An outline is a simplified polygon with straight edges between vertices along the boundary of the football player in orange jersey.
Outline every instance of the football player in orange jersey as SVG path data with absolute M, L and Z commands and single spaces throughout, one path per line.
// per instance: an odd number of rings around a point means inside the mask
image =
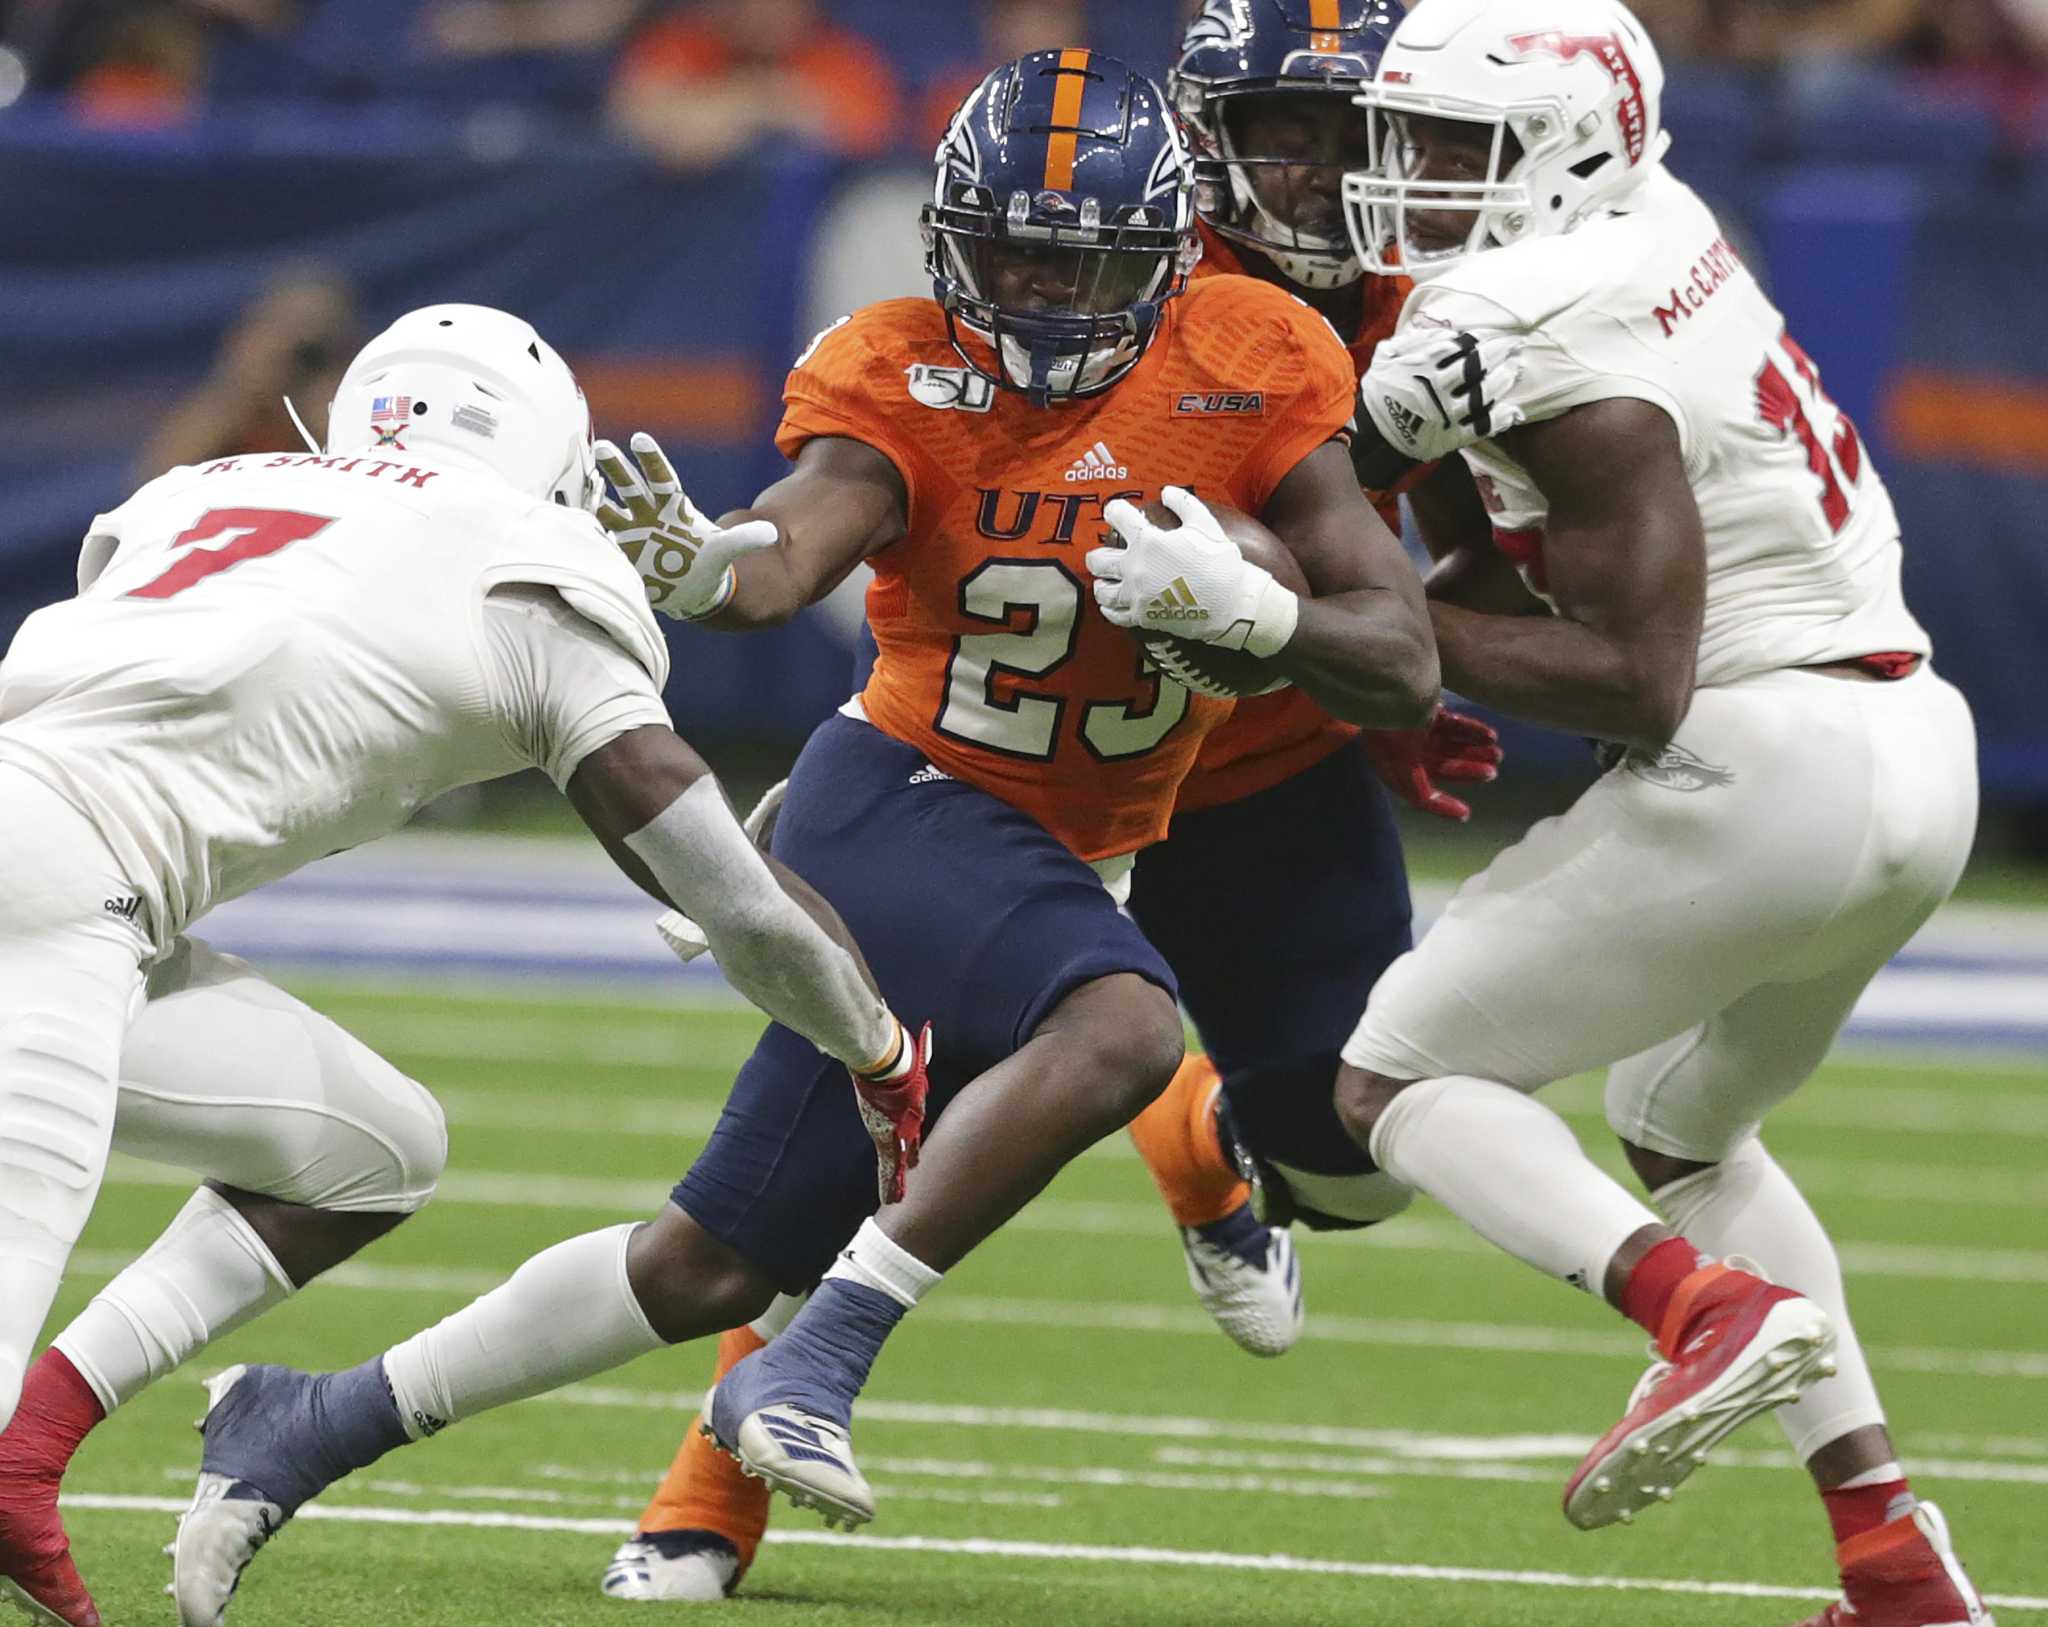
M 1180 792 L 1170 838 L 1143 851 L 1135 869 L 1130 911 L 1173 968 L 1206 1054 L 1190 1054 L 1171 1086 L 1131 1128 L 1180 1232 L 1191 1286 L 1229 1336 L 1256 1355 L 1289 1349 L 1302 1327 L 1301 1276 L 1285 1224 L 1344 1230 L 1386 1219 L 1409 1195 L 1379 1175 L 1336 1118 L 1329 1084 L 1332 1062 L 1350 1031 L 1346 1009 L 1411 942 L 1411 910 L 1400 840 L 1378 778 L 1418 809 L 1459 821 L 1470 809 L 1433 781 L 1490 781 L 1500 757 L 1496 735 L 1483 723 L 1441 710 L 1426 731 L 1361 732 L 1294 687 L 1244 701 L 1208 739 Z M 1413 286 L 1404 278 L 1367 276 L 1345 230 L 1341 176 L 1366 160 L 1365 123 L 1350 100 L 1370 78 L 1403 10 L 1396 0 L 1212 0 L 1189 26 L 1168 88 L 1197 145 L 1197 206 L 1204 252 L 1194 276 L 1250 275 L 1289 290 L 1332 322 L 1362 377 Z M 1399 499 L 1374 493 L 1389 527 L 1399 529 Z M 1227 939 L 1211 930 L 1218 913 L 1234 922 Z M 1456 459 L 1436 479 L 1463 477 Z
M 1222 569 L 1209 623 L 1225 640 L 1264 654 L 1333 711 L 1367 725 L 1415 725 L 1434 708 L 1430 652 L 1416 641 L 1407 561 L 1359 492 L 1344 442 L 1356 375 L 1325 321 L 1279 290 L 1247 277 L 1184 282 L 1195 251 L 1191 164 L 1159 90 L 1108 59 L 1076 50 L 1032 55 L 989 76 L 952 122 L 925 222 L 937 298 L 873 306 L 823 334 L 791 374 L 779 442 L 795 472 L 718 526 L 674 502 L 689 536 L 647 540 L 639 555 L 659 604 L 726 627 L 782 622 L 868 559 L 877 571 L 867 606 L 879 656 L 864 692 L 806 746 L 775 829 L 775 852 L 856 917 L 881 984 L 918 990 L 909 1010 L 934 1022 L 933 1105 L 947 1104 L 906 1199 L 872 1219 L 849 1103 L 815 1089 L 816 1063 L 772 1028 L 737 1084 L 732 1107 L 659 1228 L 701 1254 L 712 1241 L 787 1296 L 827 1280 L 803 1309 L 726 1335 L 709 1421 L 754 1470 L 844 1519 L 873 1511 L 845 1437 L 850 1403 L 884 1334 L 915 1297 L 1082 1149 L 1155 1098 L 1181 1058 L 1172 974 L 1086 866 L 1120 889 L 1134 851 L 1163 836 L 1177 786 L 1227 707 L 1162 680 L 1092 605 L 1082 555 L 1106 539 L 1105 509 L 1187 485 L 1264 518 L 1298 555 L 1316 598 L 1295 602 L 1262 572 Z M 765 1509 L 729 1541 L 688 1506 L 655 1514 L 607 1571 L 606 1592 L 664 1598 L 671 1562 L 709 1549 L 695 1597 L 728 1589 L 751 1556 Z M 1369 651 L 1377 682 L 1341 690 L 1322 681 L 1340 650 Z M 777 541 L 724 567 L 725 538 L 766 519 Z M 693 1437 L 671 1481 L 728 1484 Z M 650 442 L 635 440 L 657 491 L 674 490 Z
M 1247 1350 L 1271 1355 L 1290 1346 L 1302 1326 L 1298 1267 L 1284 1222 L 1349 1228 L 1385 1216 L 1406 1198 L 1381 1179 L 1333 1114 L 1330 1079 L 1356 1016 L 1357 993 L 1410 945 L 1410 906 L 1399 839 L 1375 772 L 1417 807 L 1455 819 L 1469 811 L 1431 779 L 1490 780 L 1500 751 L 1486 725 L 1440 711 L 1427 730 L 1364 732 L 1334 716 L 1298 687 L 1248 700 L 1206 738 L 1177 796 L 1170 838 L 1142 849 L 1133 870 L 1130 911 L 1171 968 L 1208 1054 L 1192 1054 L 1131 1129 L 1179 1228 L 1192 1286 L 1228 1334 Z M 1339 189 L 1351 128 L 1363 125 L 1349 98 L 1369 76 L 1400 11 L 1384 0 L 1221 0 L 1190 27 L 1171 91 L 1198 140 L 1197 227 L 1203 251 L 1192 278 L 1254 276 L 1296 295 L 1332 322 L 1361 374 L 1380 339 L 1392 332 L 1408 284 L 1365 277 L 1347 238 Z M 729 1592 L 752 1559 L 769 1518 L 769 1492 L 693 1429 L 602 1583 L 613 1597 L 710 1600 Z M 720 1371 L 757 1349 L 791 1308 L 785 1303 L 772 1318 L 721 1340 Z M 1179 413 L 1223 415 L 1244 403 L 1218 395 L 1174 405 Z M 1261 1178 L 1265 1203 L 1257 1213 L 1239 1161 Z M 960 386 L 927 376 L 924 387 L 941 401 Z M 1398 528 L 1398 499 L 1383 498 L 1380 514 Z M 993 400 L 993 384 L 975 384 L 973 402 Z

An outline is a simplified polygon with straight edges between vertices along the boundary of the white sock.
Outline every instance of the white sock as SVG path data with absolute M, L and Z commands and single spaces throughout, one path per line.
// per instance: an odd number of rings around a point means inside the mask
M 629 1283 L 626 1265 L 627 1245 L 639 1223 L 626 1223 L 559 1243 L 526 1261 L 506 1283 L 386 1353 L 383 1369 L 409 1436 L 416 1441 L 472 1414 L 549 1391 L 610 1369 L 666 1344 L 652 1329 Z
M 906 1308 L 915 1307 L 922 1295 L 939 1282 L 943 1274 L 927 1266 L 889 1238 L 871 1217 L 863 1221 L 858 1233 L 826 1273 L 826 1280 L 839 1279 L 850 1280 L 888 1295 Z
M 1571 1129 L 1548 1107 L 1509 1086 L 1468 1076 L 1416 1082 L 1396 1094 L 1373 1128 L 1370 1152 L 1383 1171 L 1438 1200 L 1495 1245 L 1534 1267 L 1597 1296 L 1603 1293 L 1606 1270 L 1622 1243 L 1644 1227 L 1660 1224 L 1657 1216 L 1587 1159 Z
M 149 1249 L 110 1282 L 52 1343 L 70 1360 L 109 1413 L 149 1385 L 172 1371 L 199 1349 L 282 1302 L 294 1289 L 287 1275 L 247 1220 L 222 1195 L 201 1187 Z
M 811 1297 L 807 1293 L 802 1295 L 778 1294 L 764 1313 L 748 1325 L 750 1330 L 765 1343 L 771 1341 L 783 1331 Z
M 1837 1254 L 1826 1232 L 1796 1186 L 1756 1138 L 1751 1138 L 1720 1164 L 1657 1189 L 1651 1198 L 1670 1223 L 1702 1250 L 1716 1256 L 1743 1255 L 1755 1260 L 1772 1281 L 1800 1292 L 1820 1304 L 1835 1324 L 1838 1336 L 1836 1377 L 1819 1383 L 1775 1414 L 1801 1461 L 1854 1429 L 1885 1423 L 1885 1415 L 1849 1313 Z

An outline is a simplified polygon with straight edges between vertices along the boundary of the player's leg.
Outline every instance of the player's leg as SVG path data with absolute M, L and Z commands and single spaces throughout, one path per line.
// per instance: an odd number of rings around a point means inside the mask
M 1040 1190 L 1076 1153 L 1125 1125 L 1166 1086 L 1184 1051 L 1171 973 L 1092 872 L 1019 811 L 959 782 L 907 784 L 919 760 L 910 753 L 894 762 L 888 795 L 871 808 L 849 811 L 847 794 L 800 798 L 806 767 L 801 761 L 775 835 L 777 853 L 832 899 L 864 946 L 884 991 L 907 1020 L 932 1020 L 947 1094 L 906 1199 L 860 1227 L 850 1245 L 786 1288 L 826 1279 L 784 1333 L 720 1384 L 709 1413 L 720 1439 L 773 1480 L 794 1464 L 791 1488 L 856 1521 L 873 1510 L 845 1442 L 851 1403 L 890 1328 L 928 1286 Z M 913 877 L 893 855 L 905 831 L 917 846 Z M 686 1180 L 683 1207 L 699 1212 Z M 811 1440 L 800 1457 L 781 1448 Z
M 652 1602 L 711 1602 L 731 1594 L 750 1568 L 768 1524 L 772 1494 L 767 1484 L 746 1474 L 737 1459 L 714 1445 L 700 1413 L 690 1424 L 668 1470 L 638 1522 L 635 1535 L 620 1546 L 600 1580 L 601 1591 L 615 1599 Z M 785 1326 L 803 1302 L 800 1296 L 779 1295 L 765 1314 L 743 1327 L 728 1330 L 719 1337 L 712 1378 L 714 1386 L 742 1359 L 759 1350 Z
M 1818 1305 L 1741 1273 L 1697 1274 L 1697 1252 L 1586 1158 L 1562 1120 L 1512 1086 L 1525 1089 L 1629 1055 L 1698 1024 L 1784 969 L 1835 917 L 1857 885 L 1855 844 L 1841 841 L 1869 756 L 1859 738 L 1820 726 L 1801 708 L 1798 686 L 1828 685 L 1824 677 L 1793 674 L 1699 694 L 1674 749 L 1654 761 L 1634 758 L 1605 777 L 1562 818 L 1543 822 L 1462 892 L 1422 945 L 1384 978 L 1348 1051 L 1338 1102 L 1384 1169 L 1436 1197 L 1517 1258 L 1604 1296 L 1651 1331 L 1668 1353 L 1691 1350 L 1667 1381 L 1637 1401 L 1573 1479 L 1566 1511 L 1581 1525 L 1619 1518 L 1670 1490 L 1722 1433 L 1815 1382 L 1827 1365 L 1832 1334 Z
M 427 1201 L 445 1161 L 446 1139 L 441 1113 L 429 1094 L 328 1020 L 270 984 L 237 959 L 187 939 L 148 978 L 148 1002 L 126 1031 L 114 1145 L 122 1151 L 190 1168 L 208 1179 L 150 1248 L 114 1278 L 56 1338 L 26 1377 L 23 1418 L 0 1438 L 0 1478 L 34 1501 L 41 1529 L 62 1535 L 55 1504 L 62 1473 L 86 1434 L 113 1411 L 209 1343 L 251 1320 L 394 1226 Z
M 267 1366 L 224 1374 L 206 1423 L 200 1492 L 179 1533 L 176 1585 L 187 1622 L 217 1622 L 241 1568 L 305 1499 L 349 1472 L 469 1415 L 596 1374 L 663 1345 L 722 1332 L 759 1316 L 778 1294 L 806 1291 L 876 1205 L 874 1157 L 843 1070 L 794 1033 L 771 1025 L 741 1074 L 709 1143 L 657 1219 L 572 1239 L 536 1256 L 491 1294 L 354 1369 L 315 1377 Z M 1006 1054 L 1039 1019 L 1048 978 L 1088 978 L 1129 956 L 1089 947 L 1072 911 L 1093 922 L 1104 909 L 1163 981 L 1164 967 L 1110 904 L 1097 879 L 1021 814 L 957 781 L 911 783 L 921 758 L 863 725 L 839 718 L 821 729 L 799 765 L 777 832 L 777 848 L 838 905 L 899 1012 L 948 1032 L 932 1082 L 936 1114 L 979 1060 Z M 945 1003 L 921 1004 L 898 985 L 938 987 Z M 1010 907 L 1027 898 L 1051 914 Z
M 1131 1134 L 1181 1232 L 1191 1286 L 1228 1335 L 1253 1354 L 1276 1354 L 1292 1345 L 1303 1320 L 1299 1262 L 1283 1227 L 1297 1219 L 1316 1229 L 1367 1225 L 1403 1207 L 1412 1194 L 1376 1171 L 1336 1117 L 1329 1087 L 1361 995 L 1410 944 L 1411 909 L 1399 838 L 1385 795 L 1362 747 L 1355 742 L 1278 785 L 1224 805 L 1178 813 L 1169 840 L 1138 855 L 1130 912 L 1176 972 L 1183 1000 L 1208 1053 L 1188 1057 L 1166 1092 L 1133 1123 Z
M 20 1408 L 28 1361 L 103 1179 L 115 1112 L 121 1037 L 142 988 L 141 961 L 150 948 L 143 934 L 112 907 L 134 898 L 103 841 L 87 821 L 53 792 L 18 769 L 0 768 L 0 979 L 0 1432 L 0 1442 L 35 1424 L 35 1404 Z M 61 1529 L 34 1485 L 0 1474 L 0 1599 L 28 1600 L 41 1619 L 95 1624 L 98 1616 L 70 1568 Z
M 1966 714 L 1947 687 L 1931 683 L 1918 692 L 1889 690 L 1824 697 L 1856 720 L 1879 727 L 1890 749 L 1872 752 L 1873 768 L 1889 782 L 1873 786 L 1868 826 L 1851 845 L 1871 857 L 1863 892 L 1807 950 L 1807 975 L 1757 989 L 1701 1028 L 1609 1071 L 1608 1115 L 1658 1208 L 1705 1249 L 1754 1258 L 1772 1278 L 1822 1303 L 1837 1326 L 1839 1373 L 1778 1413 L 1796 1454 L 1813 1475 L 1829 1519 L 1854 1620 L 1880 1627 L 1914 1627 L 1975 1619 L 1976 1595 L 1956 1562 L 1938 1509 L 1920 1515 L 1849 1313 L 1835 1250 L 1819 1220 L 1756 1134 L 1767 1114 L 1812 1075 L 1870 979 L 1950 893 L 1967 857 L 1975 822 L 1975 785 Z

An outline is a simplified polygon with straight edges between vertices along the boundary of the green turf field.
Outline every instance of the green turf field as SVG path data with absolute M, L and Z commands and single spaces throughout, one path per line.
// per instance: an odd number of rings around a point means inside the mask
M 241 1624 L 615 1622 L 670 1609 L 768 1624 L 1259 1623 L 1264 1627 L 1655 1623 L 1779 1627 L 1809 1615 L 1830 1579 L 1828 1535 L 1817 1506 L 1768 1425 L 1735 1438 L 1677 1501 L 1632 1528 L 1579 1534 L 1557 1512 L 1558 1490 L 1580 1446 L 1615 1417 L 1639 1368 L 1640 1346 L 1606 1309 L 1486 1252 L 1439 1212 L 1417 1210 L 1370 1240 L 1307 1240 L 1310 1336 L 1290 1357 L 1264 1364 L 1228 1347 L 1187 1294 L 1177 1247 L 1140 1166 L 1121 1141 L 1085 1159 L 913 1315 L 879 1363 L 855 1438 L 882 1498 L 880 1519 L 849 1541 L 787 1510 L 738 1602 L 722 1607 L 619 1605 L 597 1594 L 597 1575 L 667 1461 L 709 1372 L 709 1345 L 648 1358 L 593 1385 L 470 1422 L 338 1486 L 281 1536 L 251 1572 L 231 1614 Z M 459 1305 L 551 1240 L 655 1209 L 700 1142 L 756 1024 L 731 1011 L 323 988 L 303 992 L 437 1090 L 451 1117 L 451 1171 L 435 1204 L 362 1258 L 133 1404 L 89 1439 L 67 1483 L 78 1558 L 112 1626 L 170 1620 L 164 1544 L 195 1467 L 198 1375 L 239 1359 L 348 1365 Z M 2010 1621 L 2048 1615 L 2048 1183 L 2048 1105 L 2039 1069 L 1868 1058 L 1840 1063 L 1783 1113 L 1771 1141 L 1843 1242 L 1861 1318 L 1919 1487 L 1948 1510 L 1965 1558 Z M 183 1201 L 177 1173 L 117 1160 L 52 1330 Z M 1604 1146 L 1593 1088 L 1581 1081 L 1556 1093 L 1591 1144 Z

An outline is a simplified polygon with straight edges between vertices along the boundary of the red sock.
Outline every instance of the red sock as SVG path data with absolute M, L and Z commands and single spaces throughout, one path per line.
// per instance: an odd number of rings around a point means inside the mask
M 1644 1328 L 1655 1339 L 1661 1335 L 1665 1315 L 1680 1284 L 1704 1263 L 1696 1248 L 1682 1238 L 1671 1238 L 1652 1247 L 1633 1269 L 1623 1289 L 1620 1308 L 1625 1316 Z
M 0 1443 L 0 1497 L 5 1497 L 8 1484 L 29 1487 L 35 1480 L 59 1479 L 84 1436 L 106 1416 L 104 1407 L 70 1361 L 55 1348 L 46 1350 L 25 1376 L 18 1407 Z
M 1909 1483 L 1901 1479 L 1848 1489 L 1822 1490 L 1821 1496 L 1838 1546 L 1887 1524 L 1902 1513 L 1910 1512 L 1913 1504 Z

